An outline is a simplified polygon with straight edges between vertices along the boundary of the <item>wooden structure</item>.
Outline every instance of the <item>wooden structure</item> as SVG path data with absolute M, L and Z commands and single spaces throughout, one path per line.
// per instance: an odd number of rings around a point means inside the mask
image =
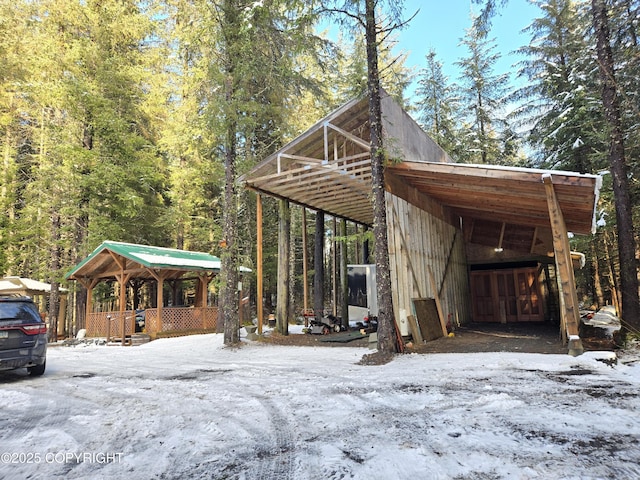
M 468 322 L 475 320 L 510 321 L 510 303 L 499 297 L 500 280 L 489 279 L 487 298 L 478 300 L 487 308 L 475 319 L 469 273 L 471 267 L 499 270 L 508 264 L 512 270 L 513 297 L 528 296 L 520 305 L 523 319 L 535 320 L 540 303 L 531 304 L 537 279 L 545 264 L 554 263 L 561 293 L 561 321 L 563 336 L 577 336 L 577 299 L 568 243 L 568 230 L 578 235 L 591 233 L 601 179 L 597 176 L 566 172 L 483 165 L 456 164 L 383 90 L 382 105 L 384 145 L 389 161 L 385 169 L 388 238 L 394 312 L 402 334 L 409 334 L 408 318 L 415 316 L 414 299 L 435 299 L 442 325 Z M 287 145 L 267 158 L 239 180 L 250 189 L 366 226 L 371 226 L 373 218 L 371 199 L 371 168 L 367 98 L 353 100 L 330 114 Z M 520 271 L 522 266 L 530 267 L 532 261 L 536 271 Z M 522 277 L 522 291 L 516 290 Z
M 107 337 L 118 336 L 125 341 L 135 332 L 136 303 L 129 293 L 134 281 L 155 283 L 156 298 L 153 307 L 144 309 L 145 321 L 145 332 L 153 337 L 163 332 L 182 332 L 191 330 L 216 331 L 218 308 L 208 304 L 209 283 L 220 270 L 220 258 L 204 253 L 109 241 L 105 241 L 86 258 L 66 275 L 67 279 L 77 281 L 87 289 L 86 323 L 87 337 Z M 102 281 L 115 281 L 117 285 L 119 309 L 115 311 L 94 311 L 93 292 L 96 286 Z M 185 306 L 169 305 L 164 296 L 165 284 L 174 284 L 191 279 L 196 285 L 193 305 Z

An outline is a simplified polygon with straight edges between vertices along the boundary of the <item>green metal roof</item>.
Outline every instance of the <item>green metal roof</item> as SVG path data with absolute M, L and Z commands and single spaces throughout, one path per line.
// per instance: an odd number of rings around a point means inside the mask
M 74 268 L 66 274 L 65 279 L 72 279 L 96 277 L 107 277 L 109 272 L 120 270 L 113 256 L 121 257 L 149 269 L 160 270 L 189 271 L 203 271 L 216 272 L 220 270 L 221 262 L 218 257 L 205 253 L 151 246 L 110 241 L 105 241 L 87 257 Z M 240 269 L 244 271 L 251 271 L 247 269 Z

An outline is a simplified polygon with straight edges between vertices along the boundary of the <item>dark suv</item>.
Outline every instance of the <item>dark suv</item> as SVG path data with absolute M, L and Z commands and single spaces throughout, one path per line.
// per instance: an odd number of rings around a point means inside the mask
M 28 297 L 16 297 L 0 297 L 0 370 L 10 370 L 26 367 L 31 375 L 37 376 L 45 373 L 46 363 L 47 333 L 47 325 L 42 319 L 34 302 Z

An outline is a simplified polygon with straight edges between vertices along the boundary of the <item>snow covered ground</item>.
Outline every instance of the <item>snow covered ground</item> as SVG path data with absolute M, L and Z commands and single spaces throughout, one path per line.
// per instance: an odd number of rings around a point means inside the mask
M 0 478 L 7 479 L 386 479 L 640 479 L 640 365 L 605 364 L 611 353 L 587 353 L 581 356 L 502 353 L 404 355 L 381 367 L 357 365 L 368 349 L 351 347 L 296 347 L 247 342 L 237 349 L 224 348 L 221 335 L 204 335 L 154 341 L 138 347 L 95 346 L 50 347 L 46 375 L 32 379 L 23 372 L 0 373 Z

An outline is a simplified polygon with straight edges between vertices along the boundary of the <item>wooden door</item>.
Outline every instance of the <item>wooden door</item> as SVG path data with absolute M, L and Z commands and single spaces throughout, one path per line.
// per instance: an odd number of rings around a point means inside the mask
M 471 273 L 472 306 L 473 314 L 473 320 L 477 322 L 494 322 L 494 304 L 491 272 L 480 271 Z
M 517 296 L 514 281 L 514 270 L 494 271 L 497 278 L 497 293 L 499 313 L 499 318 L 494 321 L 507 322 L 514 322 L 518 321 Z
M 473 314 L 473 320 L 477 322 L 511 322 L 544 321 L 544 313 L 537 268 L 522 268 L 471 272 L 471 287 Z
M 515 271 L 515 281 L 518 294 L 517 303 L 517 313 L 518 321 L 544 321 L 544 315 L 538 279 L 538 272 L 537 268 L 529 268 L 527 269 L 519 269 Z

